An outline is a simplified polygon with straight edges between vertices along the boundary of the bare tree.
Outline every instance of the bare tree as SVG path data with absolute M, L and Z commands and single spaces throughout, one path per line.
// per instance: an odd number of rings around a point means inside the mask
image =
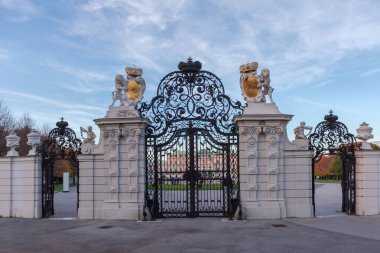
M 34 128 L 36 124 L 34 119 L 32 118 L 28 112 L 24 112 L 22 116 L 19 119 L 17 123 L 17 128 L 20 129 L 26 129 L 30 131 L 30 130 Z
M 50 132 L 53 128 L 48 124 L 46 123 L 41 126 L 43 127 L 39 127 L 38 130 L 40 132 L 41 136 L 41 141 L 45 140 L 47 139 Z
M 24 112 L 22 116 L 19 119 L 17 123 L 17 129 L 15 130 L 16 134 L 20 137 L 20 145 L 18 149 L 20 157 L 21 156 L 25 156 L 29 153 L 30 148 L 27 144 L 28 139 L 27 136 L 35 126 L 35 120 L 31 117 L 29 113 L 25 112 Z
M 0 156 L 5 156 L 7 150 L 5 137 L 8 135 L 15 129 L 16 125 L 16 121 L 14 117 L 9 109 L 2 99 L 0 99 Z

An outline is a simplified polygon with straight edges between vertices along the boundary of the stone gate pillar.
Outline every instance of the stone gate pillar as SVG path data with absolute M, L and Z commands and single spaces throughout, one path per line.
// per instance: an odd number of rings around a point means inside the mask
M 111 107 L 105 118 L 98 119 L 94 120 L 100 129 L 100 140 L 99 145 L 95 146 L 88 144 L 82 145 L 82 155 L 79 156 L 80 166 L 79 210 L 78 215 L 80 219 L 143 219 L 143 213 L 145 182 L 145 141 L 144 136 L 146 121 L 140 118 L 136 110 L 132 107 L 126 107 Z
M 372 147 L 368 140 L 373 138 L 372 131 L 373 129 L 367 123 L 363 122 L 357 130 L 357 134 L 356 138 L 362 142 L 362 149 L 355 151 L 356 164 L 355 179 L 356 183 L 355 200 L 356 215 L 380 215 L 380 151 Z
M 134 105 L 141 100 L 145 89 L 145 82 L 142 77 L 142 69 L 126 67 L 127 79 L 122 75 L 115 75 L 115 90 L 112 94 L 113 100 L 104 118 L 94 119 L 95 123 L 100 129 L 99 145 L 94 144 L 95 137 L 94 133 L 81 128 L 82 132 L 88 132 L 81 148 L 82 155 L 78 156 L 79 164 L 79 204 L 78 215 L 79 219 L 143 219 L 143 214 L 145 183 L 145 134 L 146 120 L 140 117 Z M 114 104 L 119 101 L 119 105 Z
M 264 68 L 260 75 L 256 75 L 258 62 L 246 63 L 240 67 L 240 84 L 243 97 L 249 103 L 242 115 L 235 116 L 234 121 L 239 129 L 239 164 L 240 186 L 240 197 L 243 217 L 249 219 L 276 219 L 290 217 L 313 217 L 312 194 L 312 152 L 308 150 L 308 142 L 303 130 L 311 128 L 302 125 L 294 131 L 300 134 L 293 142 L 289 141 L 287 133 L 287 125 L 293 116 L 281 113 L 272 99 L 273 89 L 270 85 L 269 70 Z M 267 96 L 271 103 L 266 103 Z
M 282 114 L 274 103 L 248 103 L 248 106 L 242 115 L 235 117 L 235 121 L 239 128 L 240 182 L 242 207 L 247 219 L 277 219 L 286 217 L 286 212 L 284 194 L 283 175 L 284 142 L 287 141 L 286 128 L 287 124 L 293 116 Z

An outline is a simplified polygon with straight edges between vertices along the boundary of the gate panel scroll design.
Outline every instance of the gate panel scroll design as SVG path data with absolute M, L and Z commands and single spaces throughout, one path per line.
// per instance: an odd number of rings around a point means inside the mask
M 217 76 L 210 72 L 201 70 L 202 64 L 198 61 L 193 62 L 190 57 L 187 62 L 180 62 L 178 66 L 180 71 L 171 72 L 162 79 L 158 87 L 157 94 L 149 104 L 144 102 L 137 105 L 141 116 L 149 120 L 149 124 L 146 128 L 146 181 L 145 204 L 154 218 L 163 217 L 231 216 L 236 210 L 240 200 L 238 158 L 238 136 L 237 127 L 232 120 L 234 116 L 242 113 L 244 107 L 239 101 L 233 102 L 224 92 L 223 84 Z
M 342 212 L 350 214 L 355 214 L 355 168 L 356 164 L 355 159 L 355 148 L 360 148 L 360 144 L 357 144 L 356 139 L 353 134 L 349 133 L 346 125 L 338 121 L 338 117 L 331 111 L 324 117 L 324 121 L 320 122 L 316 127 L 313 133 L 309 137 L 309 148 L 315 152 L 312 159 L 313 166 L 312 170 L 313 184 L 313 198 L 314 214 L 315 212 L 315 206 L 314 197 L 315 193 L 314 174 L 314 165 L 325 155 L 338 155 L 342 161 L 343 166 L 342 167 Z
M 53 171 L 55 162 L 62 159 L 71 161 L 70 162 L 77 171 L 77 177 L 79 176 L 78 169 L 79 163 L 77 156 L 80 152 L 81 141 L 76 136 L 75 132 L 71 129 L 67 127 L 68 123 L 62 119 L 56 123 L 57 127 L 51 130 L 46 141 L 45 139 L 39 148 L 39 152 L 42 158 L 42 217 L 46 218 L 54 214 L 54 171 Z M 79 179 L 78 177 L 77 188 L 79 194 Z M 78 199 L 77 206 L 79 203 L 79 197 Z

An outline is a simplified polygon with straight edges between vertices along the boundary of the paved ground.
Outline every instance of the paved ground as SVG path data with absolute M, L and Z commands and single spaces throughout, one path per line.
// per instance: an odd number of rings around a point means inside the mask
M 336 212 L 336 205 L 331 202 L 324 205 L 320 202 L 321 214 L 320 218 L 273 220 L 230 221 L 225 219 L 215 218 L 180 219 L 166 219 L 153 222 L 121 221 L 117 220 L 109 221 L 90 220 L 24 219 L 0 219 L 0 253 L 23 252 L 68 252 L 72 253 L 79 252 L 110 252 L 162 252 L 166 253 L 177 252 L 286 252 L 380 252 L 380 216 L 363 217 L 343 215 L 330 215 Z M 325 198 L 333 198 L 332 188 L 336 186 L 320 185 L 316 193 L 325 193 L 318 197 L 321 202 Z
M 54 218 L 76 218 L 77 216 L 77 188 L 75 187 L 70 187 L 68 192 L 63 192 L 55 193 L 54 197 L 54 201 L 55 213 Z
M 346 252 L 380 252 L 380 241 L 313 228 L 293 223 L 286 220 L 276 221 L 226 221 L 215 218 L 201 218 L 197 219 L 166 219 L 160 222 L 112 221 L 105 221 L 51 220 L 47 219 L 41 220 L 0 219 L 0 253 L 21 252 L 66 252 L 91 252 L 96 253 L 105 252 L 109 253 L 116 252 L 163 252 L 167 253 L 172 252 L 258 252 Z M 287 227 L 273 227 L 272 224 L 282 224 Z
M 330 184 L 316 184 L 315 200 L 316 208 L 316 216 L 319 217 L 335 216 L 344 215 L 341 213 L 342 197 L 342 192 L 340 184 L 334 184 L 328 183 Z

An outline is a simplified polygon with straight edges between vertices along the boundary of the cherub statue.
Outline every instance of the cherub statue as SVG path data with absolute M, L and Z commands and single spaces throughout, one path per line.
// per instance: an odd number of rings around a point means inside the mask
M 87 144 L 88 143 L 94 145 L 95 143 L 96 134 L 92 131 L 92 127 L 90 126 L 88 126 L 87 131 L 85 128 L 81 127 L 80 128 L 80 133 L 82 138 L 84 139 L 83 144 Z M 83 135 L 83 133 L 86 133 L 87 135 L 85 138 Z
M 120 102 L 120 106 L 125 106 L 124 97 L 123 91 L 125 90 L 125 80 L 123 76 L 119 74 L 118 73 L 115 77 L 115 91 L 112 92 L 112 97 L 113 101 L 111 106 L 114 106 L 115 101 L 119 100 Z
M 300 121 L 300 126 L 299 126 L 294 129 L 295 139 L 302 139 L 307 140 L 308 135 L 310 134 L 313 128 L 313 127 L 304 125 L 306 123 L 302 121 L 301 123 Z M 309 133 L 305 134 L 305 130 L 309 130 Z
M 245 64 L 240 66 L 240 85 L 244 99 L 249 102 L 260 103 L 266 103 L 266 96 L 268 96 L 271 103 L 273 103 L 272 94 L 274 90 L 270 85 L 270 74 L 269 69 L 266 68 L 262 69 L 261 74 L 257 75 L 258 62 L 253 62 Z
M 262 69 L 261 73 L 259 76 L 259 82 L 258 87 L 260 88 L 261 92 L 261 102 L 266 102 L 266 97 L 265 99 L 266 94 L 268 96 L 271 103 L 273 103 L 272 94 L 274 89 L 270 86 L 270 74 L 269 69 L 265 68 L 263 69 Z

